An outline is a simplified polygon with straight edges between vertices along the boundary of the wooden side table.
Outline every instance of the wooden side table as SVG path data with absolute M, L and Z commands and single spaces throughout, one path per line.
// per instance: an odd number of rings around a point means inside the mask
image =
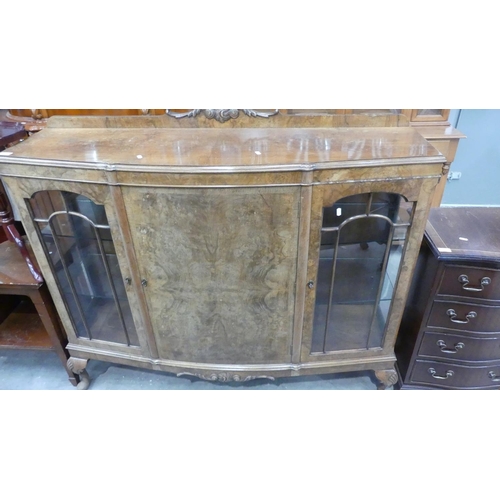
M 0 121 L 0 151 L 7 147 L 16 143 L 26 138 L 27 134 L 23 125 L 16 123 L 8 122 L 4 121 Z
M 51 297 L 43 278 L 38 270 L 38 266 L 24 239 L 19 234 L 13 223 L 9 205 L 5 195 L 0 189 L 0 221 L 9 240 L 0 243 L 0 295 L 15 296 L 27 296 L 32 302 L 35 308 L 56 352 L 68 374 L 70 382 L 76 386 L 79 381 L 78 376 L 68 369 L 67 362 L 69 355 L 66 349 L 67 339 L 60 323 L 58 315 Z M 0 334 L 3 325 L 7 322 L 9 317 L 0 326 Z
M 66 365 L 69 355 L 65 348 L 67 341 L 61 326 L 51 297 L 46 286 L 45 282 L 39 282 L 34 279 L 15 243 L 7 241 L 0 244 L 0 295 L 21 295 L 29 297 L 33 303 L 56 352 L 67 372 L 71 383 L 76 386 L 78 382 L 73 373 L 68 369 Z

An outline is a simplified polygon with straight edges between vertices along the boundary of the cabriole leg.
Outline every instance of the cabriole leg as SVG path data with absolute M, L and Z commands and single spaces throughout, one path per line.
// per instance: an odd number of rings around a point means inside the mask
M 68 369 L 80 377 L 80 381 L 76 387 L 80 390 L 85 390 L 89 387 L 90 383 L 90 378 L 86 370 L 86 368 L 88 361 L 87 359 L 78 358 L 74 357 L 70 357 L 67 362 Z
M 382 390 L 393 386 L 398 381 L 398 377 L 397 373 L 395 369 L 389 369 L 387 370 L 374 370 L 375 376 L 379 382 L 377 389 Z

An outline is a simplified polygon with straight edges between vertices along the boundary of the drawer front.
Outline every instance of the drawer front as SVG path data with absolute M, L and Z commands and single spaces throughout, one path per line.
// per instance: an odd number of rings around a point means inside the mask
M 443 277 L 438 293 L 442 295 L 452 295 L 464 297 L 471 297 L 492 300 L 500 300 L 500 271 L 496 270 L 470 267 L 456 266 L 445 266 Z
M 500 336 L 480 338 L 472 336 L 426 332 L 422 340 L 418 354 L 420 356 L 447 358 L 453 360 L 477 362 L 500 360 Z
M 492 388 L 500 387 L 500 363 L 493 366 L 479 366 L 481 367 L 462 366 L 451 363 L 439 362 L 435 362 L 417 359 L 414 365 L 410 379 L 411 383 L 426 385 L 445 388 L 467 388 L 471 389 Z
M 474 304 L 434 301 L 428 322 L 428 327 L 450 328 L 459 331 L 490 332 L 500 332 L 500 307 L 496 306 L 489 306 Z

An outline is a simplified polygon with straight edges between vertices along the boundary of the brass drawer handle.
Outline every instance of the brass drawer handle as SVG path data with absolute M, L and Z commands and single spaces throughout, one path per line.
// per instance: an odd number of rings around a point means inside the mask
M 429 368 L 428 371 L 428 373 L 430 373 L 432 377 L 436 379 L 440 379 L 444 380 L 449 378 L 453 376 L 454 374 L 455 373 L 451 370 L 447 370 L 445 374 L 445 376 L 442 376 L 436 375 L 436 370 L 433 368 Z
M 454 349 L 451 349 L 447 348 L 446 343 L 442 340 L 438 340 L 437 343 L 438 346 L 443 353 L 451 353 L 449 354 L 457 353 L 459 349 L 465 348 L 464 347 L 464 343 L 460 342 L 454 344 Z
M 488 374 L 489 378 L 493 381 L 496 382 L 500 382 L 500 376 L 497 376 L 494 371 L 490 371 Z
M 483 291 L 485 286 L 491 284 L 491 280 L 489 277 L 485 277 L 481 278 L 480 283 L 481 288 L 478 288 L 466 286 L 469 284 L 469 279 L 467 275 L 463 274 L 458 277 L 458 282 L 462 283 L 462 287 L 463 289 L 468 291 L 479 292 Z
M 454 323 L 465 324 L 469 323 L 470 319 L 473 319 L 477 317 L 477 313 L 475 311 L 471 311 L 466 315 L 465 320 L 461 320 L 457 319 L 456 320 L 457 314 L 454 309 L 449 309 L 447 310 L 447 314 L 450 318 L 450 322 L 451 321 Z

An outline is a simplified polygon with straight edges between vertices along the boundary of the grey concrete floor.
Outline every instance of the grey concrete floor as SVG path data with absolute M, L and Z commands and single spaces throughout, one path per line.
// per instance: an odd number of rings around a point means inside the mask
M 186 377 L 178 377 L 172 374 L 141 369 L 98 361 L 90 360 L 87 369 L 91 379 L 89 390 L 376 390 L 375 378 L 371 372 L 361 372 L 314 376 L 306 376 L 276 379 L 276 381 L 262 380 L 255 380 L 244 384 L 212 382 Z M 22 349 L 0 349 L 0 390 L 76 390 L 68 381 L 67 374 L 55 352 L 49 351 Z

